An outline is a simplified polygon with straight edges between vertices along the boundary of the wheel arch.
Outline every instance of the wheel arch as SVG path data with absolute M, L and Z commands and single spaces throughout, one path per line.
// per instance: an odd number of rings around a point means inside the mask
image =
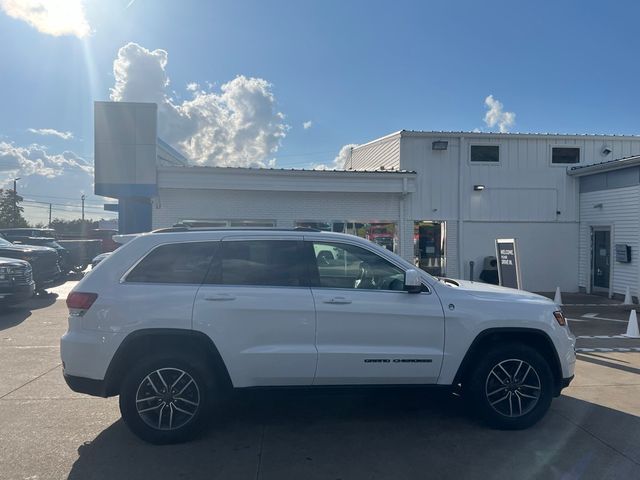
M 228 371 L 217 348 L 211 338 L 201 332 L 183 329 L 159 328 L 143 329 L 130 333 L 122 342 L 114 355 L 105 375 L 105 396 L 119 395 L 121 384 L 132 362 L 156 353 L 175 352 L 185 353 L 199 357 L 202 361 L 207 362 L 211 367 L 224 387 L 232 388 L 232 383 Z
M 562 387 L 562 369 L 559 357 L 553 342 L 547 333 L 538 329 L 522 327 L 498 327 L 485 330 L 478 334 L 467 351 L 454 378 L 453 385 L 458 385 L 463 383 L 475 364 L 474 360 L 487 349 L 501 343 L 517 343 L 526 345 L 534 348 L 538 351 L 548 360 L 554 379 L 554 396 L 559 395 Z

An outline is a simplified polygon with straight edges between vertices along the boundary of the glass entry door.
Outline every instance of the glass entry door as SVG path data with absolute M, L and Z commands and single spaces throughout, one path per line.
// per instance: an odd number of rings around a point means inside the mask
M 611 235 L 610 228 L 593 228 L 592 233 L 592 289 L 595 291 L 608 292 L 610 284 Z

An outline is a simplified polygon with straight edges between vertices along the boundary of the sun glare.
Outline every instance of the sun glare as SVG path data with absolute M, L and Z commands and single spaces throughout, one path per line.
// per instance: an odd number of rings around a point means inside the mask
M 82 38 L 90 34 L 91 30 L 85 15 L 85 8 L 82 0 L 0 0 L 0 8 L 9 16 L 26 22 L 42 33 L 55 36 L 72 35 Z

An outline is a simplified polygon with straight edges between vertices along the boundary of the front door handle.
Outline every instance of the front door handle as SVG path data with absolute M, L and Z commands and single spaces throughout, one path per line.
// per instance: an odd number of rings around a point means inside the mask
M 234 300 L 237 298 L 235 296 L 227 293 L 218 293 L 216 294 L 212 294 L 206 295 L 204 296 L 204 300 L 209 301 L 229 301 Z
M 334 297 L 330 297 L 323 300 L 323 303 L 334 304 L 348 304 L 352 303 L 352 300 L 346 297 L 341 296 L 338 296 Z

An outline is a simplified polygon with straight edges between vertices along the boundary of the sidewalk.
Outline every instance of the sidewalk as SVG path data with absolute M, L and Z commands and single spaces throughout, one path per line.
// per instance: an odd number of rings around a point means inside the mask
M 569 293 L 561 292 L 563 305 L 598 306 L 612 306 L 629 307 L 629 305 L 623 305 L 622 301 L 615 299 L 611 299 L 605 296 L 582 293 Z M 555 292 L 535 292 L 550 299 L 554 299 Z

